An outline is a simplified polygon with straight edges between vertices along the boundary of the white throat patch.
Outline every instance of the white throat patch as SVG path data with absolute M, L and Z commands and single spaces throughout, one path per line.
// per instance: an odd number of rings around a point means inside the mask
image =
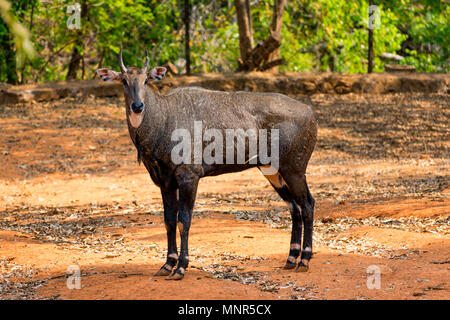
M 135 114 L 134 112 L 130 112 L 129 119 L 131 124 L 134 128 L 138 128 L 141 125 L 144 115 L 143 113 L 139 114 Z

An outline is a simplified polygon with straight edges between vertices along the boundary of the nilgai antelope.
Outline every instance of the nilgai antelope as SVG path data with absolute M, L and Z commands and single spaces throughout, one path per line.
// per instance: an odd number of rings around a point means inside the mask
M 138 160 L 143 162 L 153 181 L 161 190 L 164 212 L 164 220 L 167 233 L 168 246 L 166 262 L 154 276 L 165 276 L 171 280 L 178 280 L 183 278 L 189 262 L 188 247 L 188 238 L 199 179 L 204 177 L 242 171 L 254 167 L 259 168 L 279 195 L 288 205 L 292 218 L 292 229 L 289 255 L 284 268 L 307 272 L 312 253 L 312 243 L 314 200 L 309 191 L 305 175 L 308 162 L 315 146 L 317 134 L 317 124 L 312 108 L 284 95 L 271 93 L 231 92 L 214 91 L 195 87 L 184 87 L 175 89 L 166 94 L 159 94 L 148 87 L 146 82 L 160 80 L 165 76 L 166 68 L 158 67 L 148 70 L 149 59 L 147 54 L 143 69 L 135 67 L 126 67 L 123 62 L 121 49 L 119 56 L 120 73 L 103 68 L 96 71 L 104 81 L 119 81 L 123 83 L 128 128 L 131 139 L 137 150 Z M 230 162 L 224 155 L 231 150 L 215 150 L 216 162 L 204 160 L 173 162 L 173 150 L 179 143 L 173 139 L 173 133 L 180 128 L 192 136 L 196 135 L 195 123 L 202 123 L 202 133 L 211 128 L 217 133 L 223 133 L 230 129 L 241 129 L 247 131 L 278 130 L 278 151 L 271 145 L 271 152 L 279 151 L 278 169 L 265 174 L 263 168 L 268 168 L 268 164 L 259 159 L 257 155 L 250 158 L 249 144 L 246 140 L 244 151 L 247 157 L 245 162 Z M 178 225 L 182 245 L 178 254 L 176 240 L 176 229 Z M 234 138 L 231 152 L 239 151 L 234 145 Z M 304 229 L 303 234 L 303 244 L 301 248 L 302 224 Z M 201 146 L 206 147 L 208 141 L 201 141 Z M 193 154 L 188 154 L 187 159 L 195 158 Z M 223 158 L 216 159 L 221 153 Z

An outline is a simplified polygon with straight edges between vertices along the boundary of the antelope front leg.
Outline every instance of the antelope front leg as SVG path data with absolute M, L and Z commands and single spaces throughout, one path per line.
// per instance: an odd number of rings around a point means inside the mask
M 170 280 L 179 280 L 183 278 L 189 263 L 188 244 L 188 238 L 192 215 L 192 213 L 195 201 L 198 183 L 199 179 L 198 176 L 188 171 L 180 170 L 176 178 L 179 186 L 179 202 L 178 225 L 181 240 L 180 253 L 177 266 L 175 270 L 167 279 Z
M 176 239 L 176 230 L 178 209 L 178 205 L 177 190 L 165 191 L 161 190 L 163 202 L 164 210 L 164 221 L 167 232 L 168 249 L 166 262 L 156 274 L 155 272 L 155 276 L 167 276 L 171 274 L 172 270 L 176 264 L 178 259 Z

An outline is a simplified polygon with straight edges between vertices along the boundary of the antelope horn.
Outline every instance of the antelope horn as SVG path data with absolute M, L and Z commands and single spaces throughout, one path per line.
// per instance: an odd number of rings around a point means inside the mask
M 146 73 L 149 65 L 149 62 L 148 51 L 146 48 L 146 57 L 144 65 L 144 73 Z
M 122 73 L 126 73 L 127 72 L 127 68 L 125 66 L 123 62 L 122 53 L 122 47 L 120 48 L 119 59 L 119 63 L 120 69 Z

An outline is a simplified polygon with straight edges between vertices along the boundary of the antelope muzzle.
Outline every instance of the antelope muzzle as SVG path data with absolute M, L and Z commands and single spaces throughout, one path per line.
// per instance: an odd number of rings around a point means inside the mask
M 136 114 L 141 114 L 143 112 L 144 108 L 144 104 L 141 102 L 133 102 L 131 105 L 131 111 Z

